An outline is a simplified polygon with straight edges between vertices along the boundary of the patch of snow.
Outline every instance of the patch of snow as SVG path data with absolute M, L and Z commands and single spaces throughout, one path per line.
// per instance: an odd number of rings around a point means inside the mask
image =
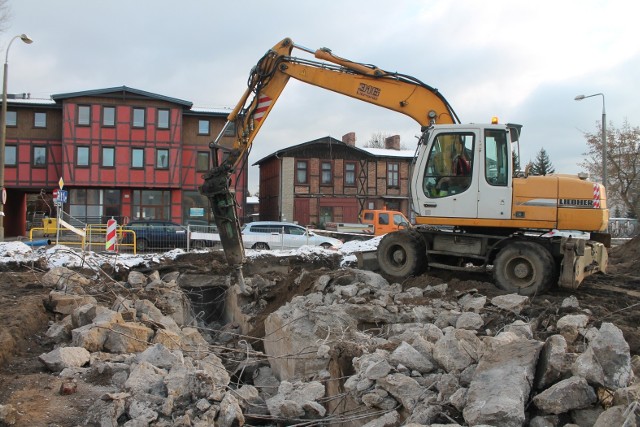
M 142 266 L 148 267 L 153 264 L 158 264 L 163 259 L 173 259 L 186 253 L 184 249 L 174 249 L 163 253 L 133 254 L 106 252 L 82 251 L 78 249 L 63 245 L 43 246 L 29 246 L 19 240 L 9 242 L 0 242 L 0 263 L 7 263 L 12 262 L 25 263 L 34 262 L 44 258 L 49 268 L 64 266 L 69 268 L 99 266 L 106 264 L 112 265 L 117 269 L 121 267 L 125 269 Z M 365 241 L 353 241 L 345 243 L 339 250 L 325 249 L 319 246 L 310 246 L 306 245 L 294 250 L 254 250 L 248 249 L 244 252 L 248 258 L 258 258 L 265 255 L 286 257 L 293 256 L 310 259 L 315 259 L 337 253 L 343 257 L 342 265 L 356 262 L 355 253 L 376 250 L 382 236 L 378 236 Z

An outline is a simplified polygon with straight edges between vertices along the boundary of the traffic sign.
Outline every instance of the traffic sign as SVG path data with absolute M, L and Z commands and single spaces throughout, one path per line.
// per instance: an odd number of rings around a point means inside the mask
M 63 203 L 67 203 L 68 191 L 64 190 L 60 190 L 57 193 L 57 199 Z
M 61 177 L 58 183 L 59 183 L 59 188 L 62 189 L 63 189 L 64 185 L 64 181 L 62 177 Z
M 59 192 L 60 191 L 56 188 L 54 188 L 52 193 L 53 195 L 54 202 L 58 200 Z

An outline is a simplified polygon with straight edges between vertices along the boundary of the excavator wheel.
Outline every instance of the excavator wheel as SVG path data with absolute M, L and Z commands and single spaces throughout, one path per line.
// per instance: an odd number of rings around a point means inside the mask
M 385 235 L 378 246 L 377 255 L 379 266 L 383 274 L 390 277 L 395 280 L 401 280 L 409 276 L 419 274 L 425 266 L 426 262 L 426 255 L 425 242 L 419 233 L 413 230 L 400 230 Z
M 541 293 L 550 287 L 557 276 L 555 262 L 549 251 L 538 243 L 519 241 L 507 245 L 500 250 L 494 261 L 494 280 L 499 288 L 519 295 L 530 296 Z

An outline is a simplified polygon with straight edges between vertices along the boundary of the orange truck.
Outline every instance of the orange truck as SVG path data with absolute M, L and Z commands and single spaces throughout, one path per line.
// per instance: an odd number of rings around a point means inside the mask
M 360 217 L 361 223 L 351 223 L 327 222 L 325 225 L 326 230 L 337 234 L 341 234 L 345 236 L 352 234 L 357 235 L 354 237 L 371 236 L 378 236 L 410 227 L 410 222 L 401 212 L 390 210 L 362 210 Z

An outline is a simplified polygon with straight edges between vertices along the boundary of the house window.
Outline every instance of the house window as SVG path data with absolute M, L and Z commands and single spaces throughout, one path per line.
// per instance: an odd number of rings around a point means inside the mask
M 157 127 L 160 129 L 168 129 L 169 127 L 170 122 L 169 117 L 170 117 L 169 110 L 167 109 L 158 109 L 157 112 Z
M 90 106 L 84 105 L 79 105 L 78 108 L 77 124 L 81 126 L 86 126 L 90 125 L 91 117 L 91 110 Z
M 233 137 L 235 134 L 235 123 L 233 122 L 227 122 L 226 127 L 225 127 L 223 136 L 228 137 Z
M 399 187 L 399 164 L 397 163 L 393 163 L 389 162 L 391 163 L 387 163 L 387 186 L 390 187 Z
M 319 212 L 319 222 L 322 226 L 328 222 L 332 222 L 333 220 L 333 207 L 321 206 L 320 205 Z
M 6 126 L 9 127 L 13 127 L 17 126 L 17 112 L 15 111 L 7 111 L 6 118 Z
M 145 109 L 143 108 L 133 108 L 133 124 L 132 122 L 133 127 L 138 127 L 136 128 L 144 127 L 145 125 Z
M 301 184 L 306 184 L 308 181 L 308 162 L 306 161 L 296 161 L 296 183 Z
M 207 120 L 199 120 L 198 129 L 198 134 L 201 135 L 209 135 L 210 131 L 210 122 Z
M 196 164 L 196 170 L 200 172 L 209 170 L 209 152 L 199 152 L 197 153 Z
M 17 147 L 13 145 L 6 145 L 5 148 L 5 157 L 4 155 L 5 166 L 16 166 L 17 164 Z
M 134 190 L 133 194 L 132 217 L 136 219 L 167 219 L 171 218 L 170 213 L 171 202 L 170 201 L 170 191 L 154 190 Z
M 47 163 L 47 156 L 46 147 L 40 146 L 34 146 L 33 149 L 33 163 L 32 163 L 34 167 L 45 167 Z
M 347 186 L 355 186 L 356 182 L 356 163 L 354 162 L 345 162 L 344 181 L 344 185 Z
M 333 179 L 332 178 L 332 166 L 331 162 L 321 162 L 321 184 L 332 184 Z
M 157 149 L 156 152 L 156 168 L 161 169 L 168 169 L 169 165 L 169 150 L 167 149 Z
M 132 148 L 131 155 L 131 167 L 134 168 L 143 168 L 144 166 L 144 149 L 140 148 Z
M 76 166 L 82 167 L 86 167 L 89 166 L 90 160 L 90 148 L 87 146 L 78 146 L 76 150 Z
M 46 128 L 46 121 L 47 117 L 45 112 L 35 112 L 34 115 L 34 127 L 39 128 Z
M 103 147 L 102 150 L 102 158 L 101 165 L 104 167 L 114 167 L 115 165 L 115 148 L 113 147 Z
M 105 126 L 115 126 L 115 107 L 111 106 L 105 106 L 102 111 L 103 115 L 102 125 Z

